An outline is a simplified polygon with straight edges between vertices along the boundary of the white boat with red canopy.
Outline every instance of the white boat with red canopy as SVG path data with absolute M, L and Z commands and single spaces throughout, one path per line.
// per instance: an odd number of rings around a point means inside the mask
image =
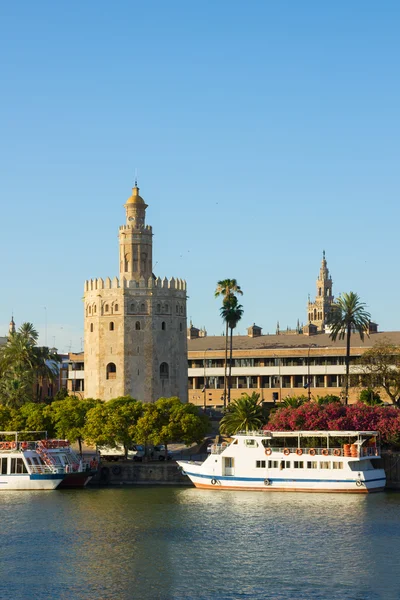
M 376 463 L 380 456 L 379 432 L 373 431 L 300 431 L 282 432 L 265 430 L 256 432 L 244 432 L 234 435 L 230 443 L 214 444 L 211 448 L 211 453 L 204 462 L 190 461 L 178 461 L 179 465 L 196 487 L 221 490 L 293 491 L 314 492 L 346 492 L 363 493 L 380 491 L 384 489 L 386 482 L 385 471 Z
M 0 436 L 0 490 L 54 490 L 71 474 L 88 473 L 88 465 L 84 464 L 72 449 L 68 440 L 56 439 L 48 439 L 45 432 L 31 432 L 1 431 Z

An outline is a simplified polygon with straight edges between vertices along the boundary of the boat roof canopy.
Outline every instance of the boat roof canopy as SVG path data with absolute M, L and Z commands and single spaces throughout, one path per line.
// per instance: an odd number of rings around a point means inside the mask
M 269 438 L 270 437 L 342 437 L 371 436 L 375 436 L 380 434 L 376 431 L 303 431 L 276 431 L 262 430 L 264 431 L 248 432 L 239 432 L 231 437 L 244 436 L 250 436 L 252 437 L 257 436 Z

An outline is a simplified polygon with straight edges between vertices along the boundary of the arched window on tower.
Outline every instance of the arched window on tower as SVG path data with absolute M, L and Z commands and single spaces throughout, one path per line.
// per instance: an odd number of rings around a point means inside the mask
M 135 330 L 139 331 L 141 328 L 140 323 L 138 320 L 135 324 Z
M 166 329 L 166 323 L 163 321 L 161 325 L 161 329 L 165 331 Z
M 114 322 L 110 322 L 109 325 L 109 329 L 110 331 L 114 331 Z
M 119 307 L 118 308 L 118 304 L 115 304 L 114 309 L 114 311 L 118 311 Z
M 317 320 L 317 311 L 318 310 L 314 309 L 314 320 Z
M 109 305 L 107 304 L 106 303 L 104 308 L 105 312 L 108 312 L 109 310 Z
M 89 306 L 88 309 L 88 313 L 91 314 L 91 306 Z
M 318 290 L 318 295 L 321 296 L 322 295 L 322 291 L 320 287 Z
M 181 322 L 180 324 L 180 330 L 182 333 L 183 330 L 183 326 Z
M 164 309 L 166 314 L 167 314 L 169 310 L 169 306 L 168 303 L 165 303 L 165 309 Z
M 141 305 L 141 312 L 144 313 L 145 311 L 145 305 L 143 302 Z
M 96 304 L 95 306 L 94 304 L 93 313 L 95 313 L 96 315 L 97 309 Z
M 162 362 L 160 366 L 160 379 L 168 379 L 169 377 L 169 367 L 167 363 L 166 362 Z
M 136 304 L 132 303 L 130 305 L 130 312 L 133 313 L 135 312 L 135 305 Z
M 90 332 L 93 332 L 94 328 L 93 323 L 91 323 L 90 326 Z
M 160 313 L 161 309 L 161 305 L 159 304 L 157 304 L 157 313 Z
M 182 305 L 180 308 L 180 314 L 183 315 L 184 311 L 184 309 Z
M 179 307 L 180 306 L 176 305 L 176 314 L 179 314 Z
M 115 363 L 108 363 L 106 369 L 106 378 L 107 380 L 112 379 L 116 379 L 116 367 Z

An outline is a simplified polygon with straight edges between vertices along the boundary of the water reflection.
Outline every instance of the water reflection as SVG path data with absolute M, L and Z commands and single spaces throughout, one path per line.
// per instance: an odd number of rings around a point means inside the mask
M 0 497 L 1 531 L 0 562 L 1 566 L 0 597 L 12 597 L 16 599 L 38 598 L 125 600 L 133 598 L 148 600 L 267 598 L 279 600 L 329 599 L 370 600 L 398 598 L 397 549 L 400 541 L 400 494 L 383 494 L 369 496 L 281 493 L 220 492 L 187 488 L 127 488 L 39 493 L 2 493 Z

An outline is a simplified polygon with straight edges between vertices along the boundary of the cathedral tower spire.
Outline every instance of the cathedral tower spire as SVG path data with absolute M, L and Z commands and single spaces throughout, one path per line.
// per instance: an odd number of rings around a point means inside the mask
M 120 227 L 119 234 L 120 256 L 120 279 L 133 280 L 137 281 L 142 277 L 148 279 L 152 274 L 152 228 L 145 224 L 146 209 L 148 206 L 139 194 L 139 189 L 135 179 L 135 185 L 132 189 L 132 194 L 128 199 L 124 205 L 126 213 L 126 224 Z
M 319 275 L 316 282 L 316 297 L 314 302 L 308 301 L 308 321 L 318 327 L 318 331 L 325 331 L 325 327 L 329 311 L 334 299 L 332 292 L 332 280 L 330 276 L 325 255 L 325 250 L 323 250 L 323 255 Z

